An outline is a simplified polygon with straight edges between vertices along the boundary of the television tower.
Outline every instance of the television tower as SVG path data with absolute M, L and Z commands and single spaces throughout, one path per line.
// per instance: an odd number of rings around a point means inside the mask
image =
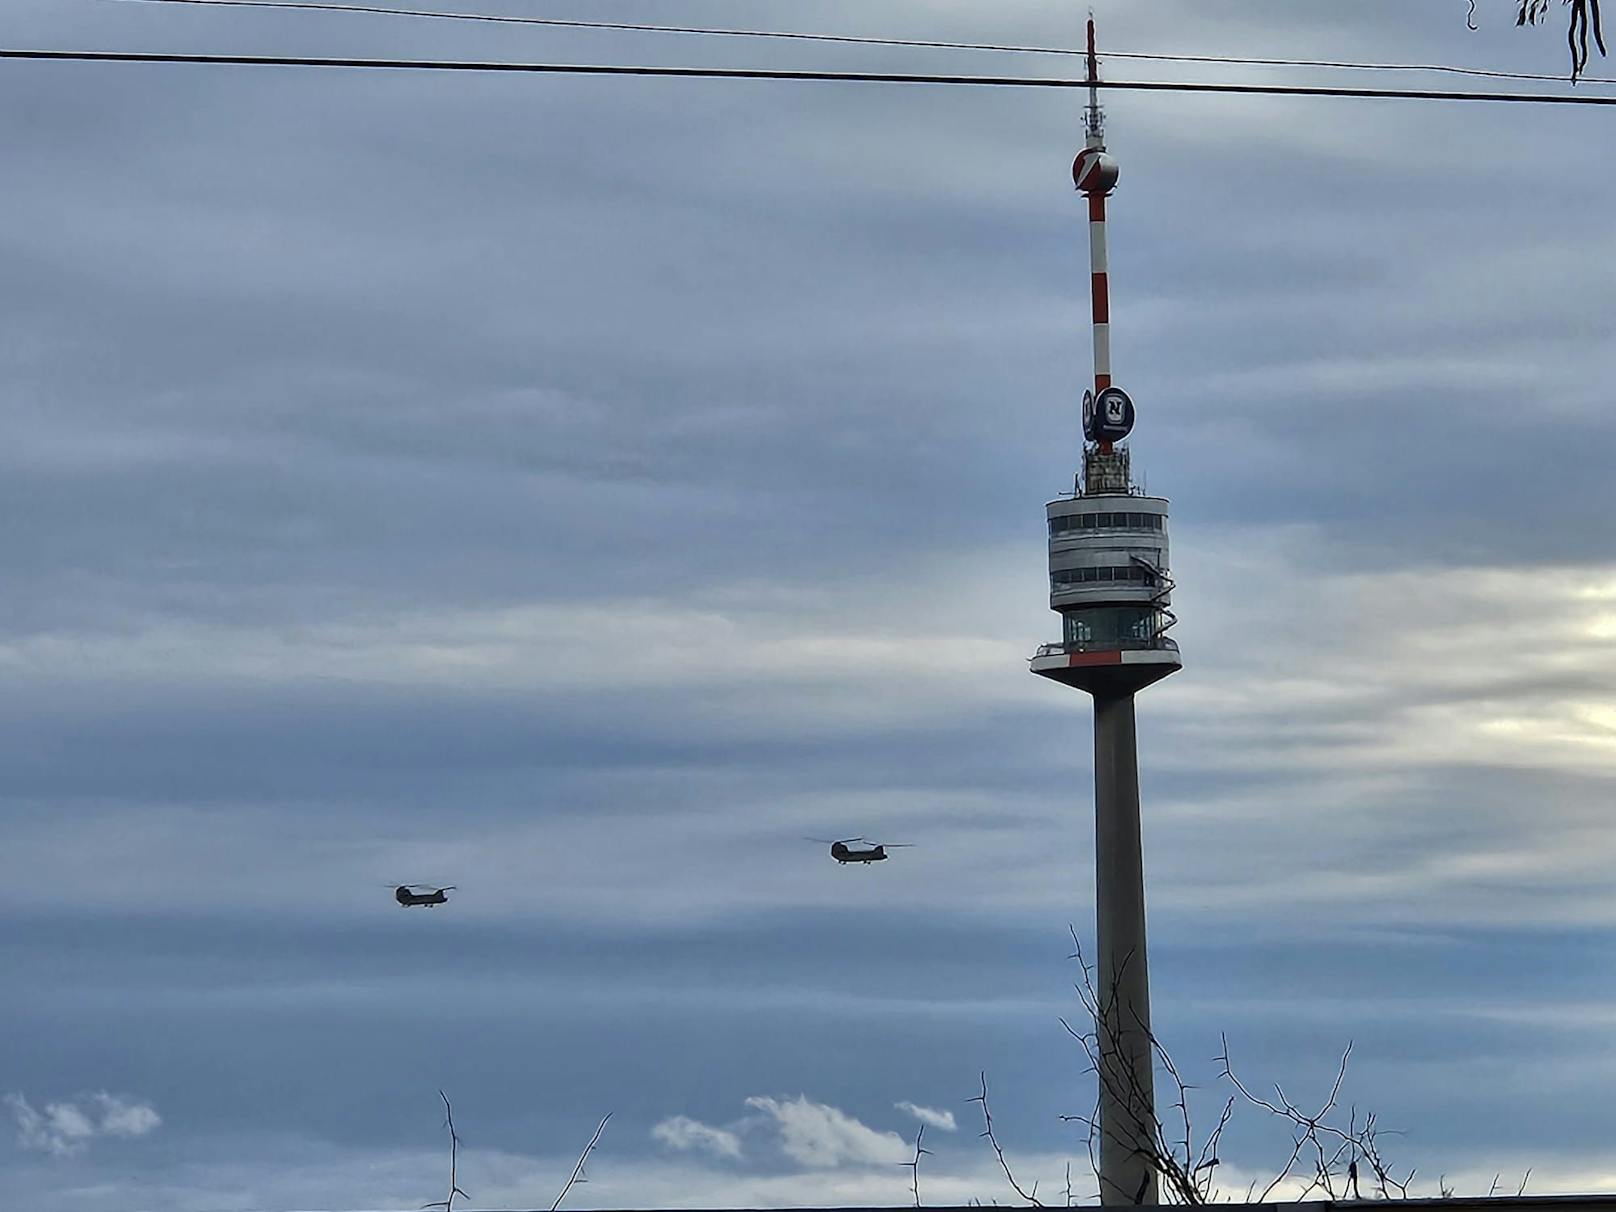
M 1089 693 L 1093 697 L 1097 888 L 1097 1021 L 1100 1091 L 1100 1195 L 1102 1204 L 1158 1204 L 1158 1176 L 1151 1161 L 1156 1130 L 1134 700 L 1136 692 L 1181 668 L 1177 644 L 1165 634 L 1177 620 L 1169 609 L 1168 500 L 1144 495 L 1132 482 L 1126 439 L 1136 419 L 1132 399 L 1111 381 L 1106 202 L 1118 179 L 1117 163 L 1105 148 L 1103 116 L 1098 99 L 1094 20 L 1088 22 L 1086 145 L 1073 164 L 1074 181 L 1089 203 L 1095 385 L 1083 398 L 1083 463 L 1074 493 L 1047 504 L 1051 607 L 1062 616 L 1063 641 L 1041 647 L 1031 661 L 1032 672 Z

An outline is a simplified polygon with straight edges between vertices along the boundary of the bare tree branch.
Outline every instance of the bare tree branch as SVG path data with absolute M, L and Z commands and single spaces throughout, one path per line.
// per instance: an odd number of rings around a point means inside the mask
M 1210 1133 L 1197 1142 L 1190 1084 L 1152 1031 L 1137 1017 L 1127 1029 L 1146 1034 L 1156 1069 L 1170 1081 L 1172 1094 L 1160 1099 L 1174 1125 L 1167 1129 L 1152 1108 L 1137 1139 L 1102 1123 L 1099 1114 L 1061 1116 L 1086 1128 L 1091 1161 L 1098 1167 L 1098 1144 L 1119 1145 L 1143 1158 L 1158 1175 L 1162 1202 L 1196 1206 L 1220 1200 L 1216 1179 L 1225 1132 L 1241 1102 L 1287 1122 L 1292 1130 L 1292 1150 L 1280 1169 L 1259 1195 L 1257 1181 L 1246 1192 L 1247 1203 L 1266 1203 L 1286 1182 L 1294 1180 L 1299 1200 L 1320 1191 L 1327 1200 L 1408 1198 L 1415 1173 L 1399 1181 L 1383 1157 L 1380 1138 L 1385 1134 L 1373 1112 L 1361 1116 L 1356 1105 L 1347 1109 L 1341 1125 L 1341 1099 L 1353 1047 L 1347 1044 L 1325 1097 L 1315 1110 L 1304 1110 L 1276 1083 L 1271 1097 L 1260 1096 L 1234 1072 L 1226 1036 L 1222 1040 L 1219 1076 L 1236 1091 L 1225 1099 Z M 1096 987 L 1075 929 L 1070 928 L 1080 975 L 1073 985 L 1094 1029 L 1083 1032 L 1062 1018 L 1061 1025 L 1082 1047 L 1088 1066 L 1101 1084 L 1100 1092 L 1125 1106 L 1149 1109 L 1151 1104 L 1141 1077 L 1126 1066 L 1102 1066 L 1100 1057 L 1118 1052 L 1124 1024 Z
M 465 1192 L 457 1186 L 457 1159 L 459 1139 L 454 1124 L 452 1114 L 452 1106 L 445 1093 L 440 1088 L 439 1093 L 445 1107 L 446 1123 L 451 1143 L 449 1194 L 444 1201 L 436 1201 L 423 1205 L 423 1209 L 443 1208 L 445 1212 L 453 1212 L 453 1201 L 456 1195 L 469 1199 Z
M 921 1203 L 918 1185 L 918 1171 L 921 1157 L 932 1155 L 931 1150 L 926 1150 L 921 1146 L 926 1125 L 922 1124 L 917 1133 L 914 1156 L 912 1161 L 897 1164 L 912 1169 L 912 1188 L 915 1208 L 921 1207 Z
M 608 1113 L 600 1122 L 590 1140 L 580 1155 L 567 1182 L 551 1205 L 550 1212 L 555 1212 L 575 1184 L 588 1181 L 584 1176 L 585 1163 L 596 1146 L 612 1113 Z
M 989 1140 L 1005 1176 L 1016 1193 L 1029 1203 L 1038 1207 L 1046 1206 L 1036 1198 L 1036 1183 L 1030 1193 L 1018 1183 L 996 1138 L 989 1104 L 985 1071 L 980 1072 L 981 1094 L 967 1101 L 981 1104 L 986 1129 L 979 1135 Z
M 1591 32 L 1601 55 L 1607 54 L 1603 36 L 1600 0 L 1563 0 L 1570 11 L 1567 38 L 1572 65 L 1571 79 L 1574 83 L 1586 68 L 1590 56 L 1589 37 Z M 1517 0 L 1517 26 L 1536 25 L 1548 12 L 1551 0 Z

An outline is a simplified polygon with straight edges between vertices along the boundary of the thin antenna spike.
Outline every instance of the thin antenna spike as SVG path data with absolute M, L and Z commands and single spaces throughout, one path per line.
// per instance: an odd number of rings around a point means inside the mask
M 1095 18 L 1091 8 L 1087 24 L 1086 75 L 1089 91 L 1089 101 L 1085 117 L 1086 145 L 1091 148 L 1104 149 L 1104 114 L 1099 102 L 1099 80 Z

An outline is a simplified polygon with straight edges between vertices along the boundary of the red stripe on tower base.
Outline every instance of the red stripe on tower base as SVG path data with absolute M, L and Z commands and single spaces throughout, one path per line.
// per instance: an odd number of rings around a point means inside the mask
M 1068 667 L 1076 667 L 1118 664 L 1122 664 L 1122 653 L 1118 651 L 1099 651 L 1093 652 L 1074 653 L 1069 656 Z

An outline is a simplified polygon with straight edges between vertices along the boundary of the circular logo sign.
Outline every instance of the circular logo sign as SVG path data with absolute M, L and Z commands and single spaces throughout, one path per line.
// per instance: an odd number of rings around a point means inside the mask
M 1093 400 L 1091 423 L 1085 427 L 1086 436 L 1095 441 L 1115 442 L 1127 437 L 1135 424 L 1135 408 L 1130 396 L 1120 388 L 1108 387 Z
M 1092 391 L 1085 391 L 1083 398 L 1081 417 L 1083 435 L 1090 440 L 1094 440 L 1093 436 L 1094 408 L 1094 395 Z

